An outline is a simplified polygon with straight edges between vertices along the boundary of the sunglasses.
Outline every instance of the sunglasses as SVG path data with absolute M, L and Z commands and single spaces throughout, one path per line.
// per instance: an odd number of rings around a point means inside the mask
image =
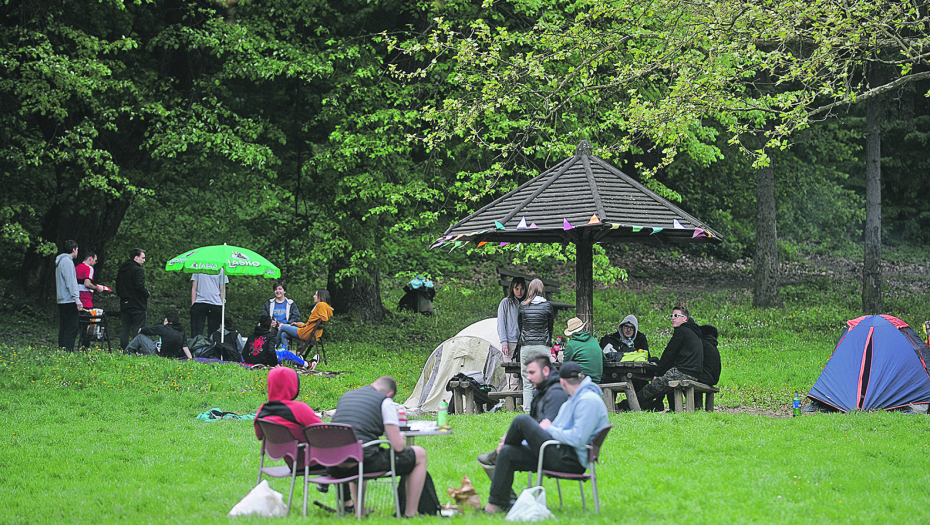
M 669 319 L 673 319 L 681 317 L 687 317 L 683 314 L 679 314 L 675 313 L 676 314 L 671 314 L 669 315 Z

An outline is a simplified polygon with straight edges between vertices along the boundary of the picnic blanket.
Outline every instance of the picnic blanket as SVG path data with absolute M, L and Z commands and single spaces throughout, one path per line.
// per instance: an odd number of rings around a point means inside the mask
M 257 414 L 248 414 L 242 415 L 232 412 L 226 412 L 219 408 L 214 408 L 198 415 L 196 419 L 203 421 L 213 421 L 225 419 L 238 420 L 254 420 L 256 415 Z

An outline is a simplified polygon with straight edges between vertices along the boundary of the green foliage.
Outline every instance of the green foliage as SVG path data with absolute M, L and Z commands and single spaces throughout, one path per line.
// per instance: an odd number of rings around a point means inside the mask
M 10 473 L 0 520 L 5 523 L 59 523 L 63 521 L 106 521 L 116 514 L 132 522 L 229 523 L 225 513 L 254 486 L 258 448 L 251 421 L 198 422 L 196 415 L 213 407 L 252 414 L 266 398 L 266 371 L 110 354 L 99 350 L 71 355 L 24 341 L 53 328 L 36 325 L 17 312 L 5 312 L 2 331 L 21 335 L 23 342 L 0 344 L 0 408 L 7 417 L 5 447 L 0 448 L 0 462 Z M 808 415 L 792 419 L 718 410 L 714 413 L 675 414 L 629 413 L 610 416 L 616 426 L 604 444 L 598 474 L 603 505 L 601 515 L 585 514 L 585 522 L 609 524 L 630 515 L 658 522 L 717 522 L 721 509 L 693 503 L 707 498 L 727 500 L 727 520 L 738 523 L 791 522 L 801 513 L 810 521 L 853 524 L 862 520 L 924 522 L 930 517 L 921 497 L 928 490 L 925 473 L 930 465 L 924 453 L 926 419 L 897 413 Z M 769 311 L 753 311 L 742 294 L 671 294 L 659 289 L 637 294 L 613 290 L 596 293 L 598 317 L 610 324 L 624 311 L 638 314 L 655 348 L 668 336 L 667 310 L 674 302 L 686 302 L 698 318 L 721 327 L 724 368 L 719 407 L 768 408 L 774 416 L 786 416 L 793 391 L 807 389 L 832 349 L 830 327 L 806 328 Z M 388 371 L 399 379 L 400 399 L 409 393 L 432 346 L 495 307 L 500 290 L 479 288 L 470 296 L 440 290 L 443 316 L 401 316 L 382 328 L 363 327 L 337 316 L 327 327 L 330 370 L 349 371 L 334 378 L 302 375 L 300 399 L 317 409 L 333 407 L 339 395 Z M 505 413 L 450 417 L 454 433 L 444 438 L 421 438 L 416 442 L 427 450 L 430 471 L 440 495 L 468 475 L 485 501 L 491 483 L 473 457 L 492 448 L 514 415 Z M 843 289 L 818 279 L 784 301 L 789 315 L 818 302 L 836 302 L 824 316 L 830 320 L 844 315 Z M 571 520 L 582 512 L 576 488 L 564 490 L 565 506 L 559 509 L 551 480 L 548 504 L 559 519 Z M 376 507 L 371 523 L 393 523 L 385 485 L 372 485 L 368 501 Z M 302 492 L 298 482 L 294 508 L 285 522 L 304 522 L 299 513 Z M 647 481 L 608 497 L 609 488 L 623 485 L 630 477 Z M 337 519 L 310 504 L 310 519 L 327 522 Z M 647 444 L 631 456 L 625 434 Z M 318 494 L 311 486 L 310 498 L 332 506 L 333 494 Z M 58 497 L 35 498 L 54 482 Z M 287 493 L 287 480 L 270 480 L 273 489 Z M 711 486 L 694 483 L 695 477 L 716 480 Z M 825 443 L 830 443 L 829 454 L 812 454 Z M 525 478 L 518 476 L 514 487 L 519 491 Z M 863 469 L 875 474 L 863 480 Z M 239 518 L 250 523 L 267 519 Z

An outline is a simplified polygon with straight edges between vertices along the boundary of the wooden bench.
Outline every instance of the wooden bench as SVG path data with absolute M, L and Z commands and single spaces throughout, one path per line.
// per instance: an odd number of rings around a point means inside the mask
M 704 410 L 710 412 L 714 412 L 714 394 L 721 390 L 717 387 L 711 386 L 695 381 L 686 380 L 682 381 L 669 381 L 669 386 L 674 388 L 673 403 L 675 412 L 691 412 L 695 411 L 695 393 L 698 392 L 700 402 L 700 394 L 706 394 L 704 402 Z M 682 409 L 682 399 L 683 395 L 685 399 L 685 407 Z
M 453 390 L 453 403 L 455 407 L 455 413 L 464 414 L 475 414 L 484 412 L 484 404 L 476 404 L 473 387 L 474 383 L 467 381 L 450 381 L 449 385 Z
M 560 283 L 551 279 L 539 278 L 542 282 L 544 286 L 544 294 L 547 300 L 551 302 L 556 310 L 564 310 L 573 309 L 577 306 L 571 303 L 552 300 L 552 295 L 560 293 Z M 512 279 L 516 277 L 521 277 L 525 279 L 528 285 L 530 281 L 539 277 L 506 269 L 498 266 L 497 271 L 499 275 L 499 283 L 503 288 L 504 295 L 507 296 Z
M 603 398 L 609 414 L 610 413 L 616 413 L 616 395 L 621 392 L 625 394 L 630 406 L 630 410 L 637 412 L 641 411 L 635 392 L 631 384 L 627 382 L 619 382 L 617 383 L 610 383 L 597 385 L 602 389 Z
M 501 391 L 499 392 L 489 392 L 488 395 L 492 400 L 499 400 L 503 399 L 505 402 L 505 406 L 507 410 L 512 412 L 516 410 L 518 399 L 522 410 L 523 391 Z

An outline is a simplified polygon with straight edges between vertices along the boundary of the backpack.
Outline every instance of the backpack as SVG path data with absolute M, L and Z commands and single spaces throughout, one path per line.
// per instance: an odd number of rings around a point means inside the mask
M 427 473 L 423 488 L 418 504 L 418 513 L 425 515 L 440 515 L 441 505 L 434 484 L 433 480 L 428 472 Z M 406 513 L 406 480 L 407 476 L 402 476 L 397 486 L 400 512 L 402 516 Z
M 240 335 L 234 330 L 226 330 L 221 343 L 221 336 L 220 329 L 210 335 L 217 348 L 219 354 L 215 357 L 227 361 L 242 362 L 242 357 L 239 345 Z
M 267 334 L 255 337 L 254 334 L 246 343 L 244 350 L 242 354 L 243 362 L 251 364 L 261 364 L 271 366 L 277 365 L 277 355 L 275 351 L 275 340 Z
M 191 339 L 188 345 L 193 357 L 208 358 L 218 358 L 220 354 L 216 348 L 216 344 L 209 338 L 203 335 L 198 335 Z

